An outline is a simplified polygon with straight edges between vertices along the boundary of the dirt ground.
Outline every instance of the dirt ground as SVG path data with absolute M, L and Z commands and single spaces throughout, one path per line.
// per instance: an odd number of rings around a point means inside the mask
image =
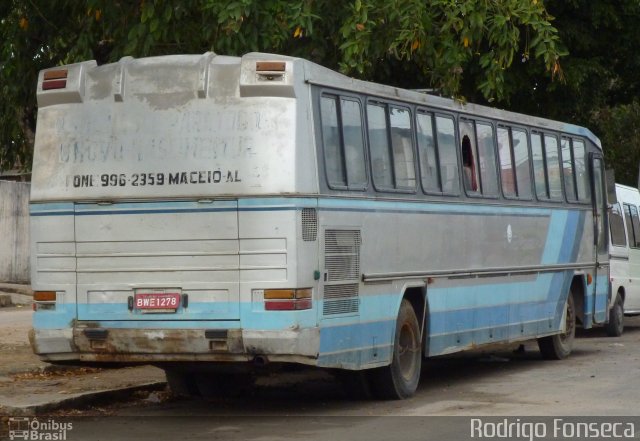
M 151 366 L 146 366 L 118 369 L 101 369 L 82 367 L 57 366 L 42 361 L 33 352 L 28 341 L 28 333 L 31 327 L 31 310 L 29 306 L 22 307 L 0 308 L 0 413 L 10 414 L 21 408 L 28 409 L 32 406 L 41 406 L 94 392 L 132 387 L 164 381 L 164 371 Z

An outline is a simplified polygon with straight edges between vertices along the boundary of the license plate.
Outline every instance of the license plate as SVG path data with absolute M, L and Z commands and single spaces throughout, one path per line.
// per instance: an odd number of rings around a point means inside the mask
M 144 313 L 175 313 L 180 304 L 180 293 L 171 293 L 161 292 L 155 293 L 136 293 L 134 297 L 134 307 Z

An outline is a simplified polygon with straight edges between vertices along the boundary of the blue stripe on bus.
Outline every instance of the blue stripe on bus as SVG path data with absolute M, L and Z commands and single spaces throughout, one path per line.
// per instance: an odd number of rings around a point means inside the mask
M 66 203 L 31 203 L 30 208 L 31 216 L 103 215 L 150 214 L 212 212 L 225 212 L 237 210 L 242 211 L 292 211 L 316 207 L 321 210 L 332 211 L 404 213 L 473 214 L 487 216 L 519 216 L 546 217 L 559 210 L 536 207 L 516 207 L 489 205 L 428 202 L 407 202 L 352 199 L 320 198 L 241 198 L 236 201 L 215 200 L 210 203 L 198 203 L 198 201 L 122 203 L 104 205 L 94 204 L 78 204 Z M 561 208 L 560 212 L 568 211 Z

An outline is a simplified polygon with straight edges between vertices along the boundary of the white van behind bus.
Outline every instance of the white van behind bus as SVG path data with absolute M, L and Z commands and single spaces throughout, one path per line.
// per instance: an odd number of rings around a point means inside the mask
M 612 300 L 609 321 L 606 327 L 608 334 L 612 336 L 619 336 L 623 330 L 624 315 L 640 315 L 640 193 L 638 189 L 620 184 L 616 184 L 617 203 L 613 204 L 609 216 L 611 233 L 610 238 L 610 273 Z

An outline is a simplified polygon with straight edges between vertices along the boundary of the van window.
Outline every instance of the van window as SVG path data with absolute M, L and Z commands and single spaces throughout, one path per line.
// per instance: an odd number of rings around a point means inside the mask
M 619 204 L 614 204 L 610 211 L 610 218 L 609 216 L 610 223 L 611 239 L 612 245 L 626 247 L 627 243 L 626 236 L 624 228 L 624 222 L 622 212 Z
M 625 223 L 629 234 L 629 246 L 633 248 L 640 248 L 640 220 L 638 216 L 638 211 L 636 206 L 628 204 L 624 204 Z

